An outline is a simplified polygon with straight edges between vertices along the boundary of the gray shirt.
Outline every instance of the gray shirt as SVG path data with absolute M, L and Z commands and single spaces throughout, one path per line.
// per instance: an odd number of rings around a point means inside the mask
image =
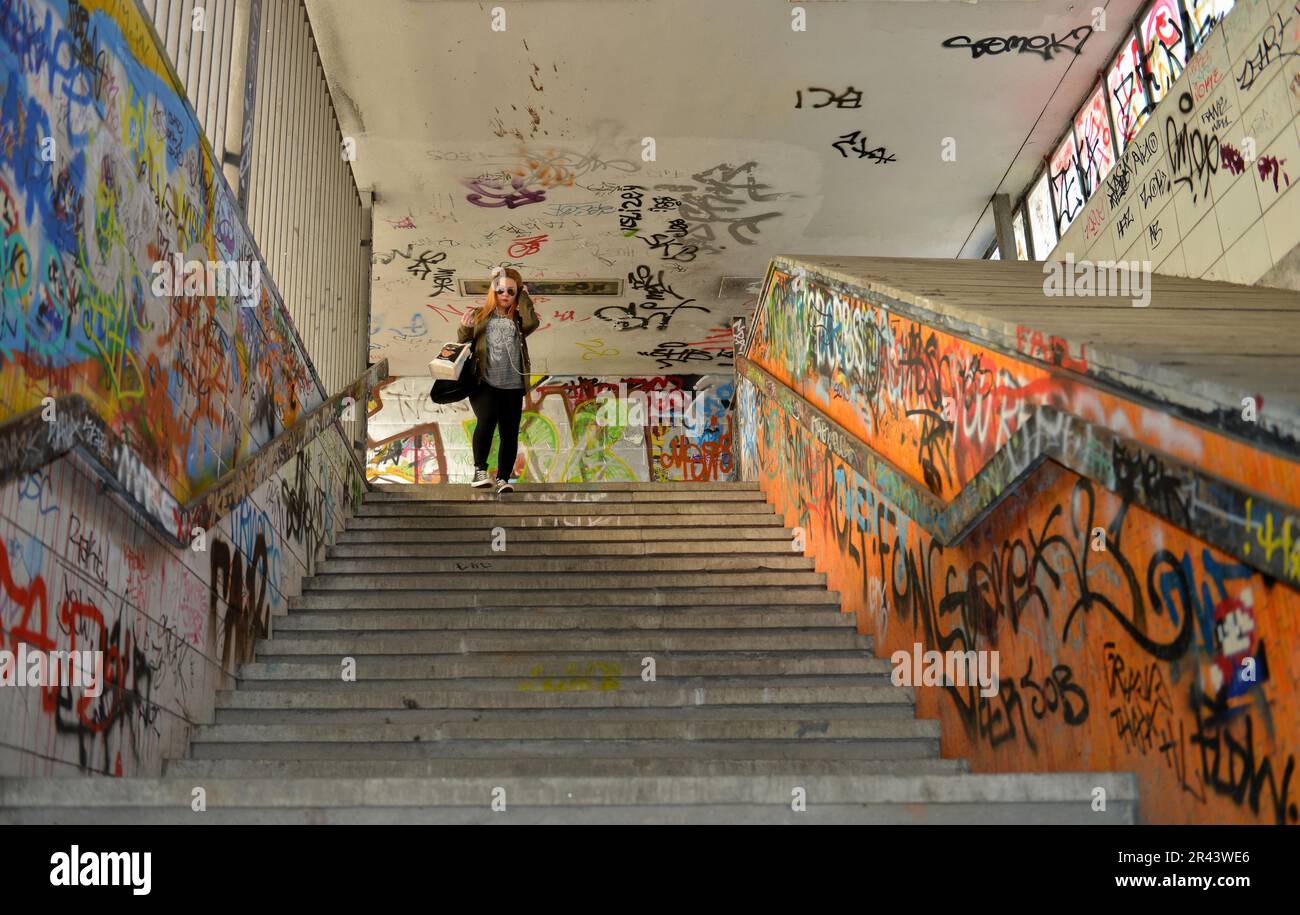
M 522 351 L 518 329 L 514 321 L 508 317 L 494 315 L 487 321 L 487 365 L 485 375 L 487 383 L 497 388 L 508 389 L 523 389 Z

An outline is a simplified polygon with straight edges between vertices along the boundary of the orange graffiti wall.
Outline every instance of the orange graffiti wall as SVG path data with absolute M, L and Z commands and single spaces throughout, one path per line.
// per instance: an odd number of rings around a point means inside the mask
M 942 755 L 967 758 L 978 772 L 1131 771 L 1139 776 L 1141 819 L 1155 823 L 1295 824 L 1300 821 L 1299 747 L 1300 605 L 1290 519 L 1246 522 L 1251 534 L 1233 555 L 1082 474 L 1049 460 L 1006 482 L 1002 497 L 957 543 L 946 546 L 905 511 L 877 467 L 868 478 L 750 377 L 737 377 L 737 430 L 742 478 L 758 480 L 789 526 L 803 529 L 807 552 L 886 659 L 899 650 L 998 651 L 999 689 L 987 698 L 973 685 L 918 688 L 918 714 L 942 720 Z M 1082 373 L 1032 364 L 937 331 L 872 304 L 836 294 L 806 302 L 811 280 L 783 289 L 791 278 L 775 275 L 748 354 L 755 364 L 851 432 L 900 473 L 947 504 L 1010 438 L 1027 402 L 1048 402 L 1119 434 L 1295 505 L 1299 476 L 1293 463 L 1091 386 Z M 1252 548 L 1286 556 L 1287 581 L 1262 573 L 1242 560 Z M 943 397 L 953 399 L 944 422 Z

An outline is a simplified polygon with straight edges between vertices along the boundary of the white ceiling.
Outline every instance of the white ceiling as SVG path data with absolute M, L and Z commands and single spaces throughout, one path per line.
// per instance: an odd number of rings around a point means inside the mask
M 519 263 L 525 279 L 620 278 L 626 292 L 613 298 L 554 297 L 538 305 L 543 328 L 529 340 L 535 372 L 591 375 L 698 373 L 730 365 L 728 319 L 753 310 L 754 296 L 717 298 L 722 276 L 760 277 L 774 254 L 979 257 L 993 237 L 990 195 L 1022 192 L 1119 43 L 1119 32 L 1136 14 L 1138 0 L 1013 2 L 805 2 L 807 32 L 791 31 L 792 4 L 781 0 L 537 0 L 496 3 L 446 0 L 306 0 L 343 133 L 355 139 L 357 184 L 375 195 L 371 359 L 388 358 L 393 375 L 421 375 L 438 344 L 454 337 L 457 313 L 475 300 L 459 295 L 460 279 L 485 280 L 492 264 Z M 983 54 L 941 46 L 945 39 L 1065 34 L 1090 22 L 1096 6 L 1105 6 L 1110 30 L 1090 35 L 1081 52 Z M 633 303 L 644 317 L 646 295 L 626 286 L 638 270 L 673 288 L 664 303 L 688 302 L 661 328 L 661 319 L 614 322 Z M 619 184 L 648 187 L 637 237 L 624 237 L 617 215 Z M 486 201 L 501 203 L 508 174 L 543 200 L 489 208 L 472 204 L 465 181 L 481 178 Z M 678 213 L 648 211 L 657 196 L 682 201 L 688 234 L 680 243 L 652 251 Z M 855 129 L 897 161 L 883 164 L 831 145 Z M 829 104 L 814 88 L 861 91 L 860 108 Z M 509 247 L 519 238 L 546 235 L 533 254 Z M 453 270 L 453 287 L 433 296 L 438 269 Z M 940 158 L 945 136 L 956 140 L 956 162 Z M 491 30 L 495 6 L 506 12 L 506 32 Z M 655 139 L 655 162 L 641 159 L 644 137 Z

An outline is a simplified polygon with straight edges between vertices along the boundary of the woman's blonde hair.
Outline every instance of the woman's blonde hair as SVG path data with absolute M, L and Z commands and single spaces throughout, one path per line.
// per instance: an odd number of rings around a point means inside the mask
M 535 313 L 535 308 L 522 279 L 521 275 L 516 269 L 507 267 L 496 267 L 490 277 L 488 293 L 484 304 L 480 308 L 474 323 L 476 329 L 483 325 L 495 311 L 497 307 L 497 299 L 495 282 L 502 274 L 515 281 L 517 288 L 517 293 L 514 301 L 509 308 L 508 317 L 513 321 L 521 303 L 526 302 Z

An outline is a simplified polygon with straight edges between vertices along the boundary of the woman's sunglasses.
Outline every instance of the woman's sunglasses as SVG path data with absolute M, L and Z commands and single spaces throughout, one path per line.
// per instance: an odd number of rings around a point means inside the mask
M 516 294 L 516 290 L 499 287 L 495 291 L 498 296 L 513 296 Z

